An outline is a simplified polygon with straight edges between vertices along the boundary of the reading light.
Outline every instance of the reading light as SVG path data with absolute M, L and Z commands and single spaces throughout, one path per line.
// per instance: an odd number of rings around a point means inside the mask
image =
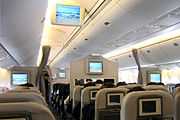
M 89 39 L 85 38 L 84 40 L 87 41 Z
M 178 46 L 180 45 L 177 43 L 172 44 L 177 47 Z
M 111 23 L 109 22 L 104 22 L 104 25 L 107 26 Z
M 180 36 L 180 29 L 179 29 L 166 33 L 164 33 L 158 36 L 151 38 L 135 44 L 130 46 L 121 47 L 110 52 L 103 55 L 103 57 L 107 58 L 108 59 L 114 59 L 118 57 L 119 55 L 129 52 L 133 51 L 131 50 L 134 49 L 140 49 L 140 48 L 155 44 L 160 43 L 164 41 L 166 41 Z

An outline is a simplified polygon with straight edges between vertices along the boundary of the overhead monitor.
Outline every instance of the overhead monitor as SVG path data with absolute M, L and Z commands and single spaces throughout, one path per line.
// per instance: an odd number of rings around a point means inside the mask
M 102 74 L 103 72 L 103 62 L 101 61 L 88 61 L 88 73 L 91 74 Z
M 150 76 L 150 81 L 153 82 L 161 82 L 161 74 L 159 73 L 151 73 Z
M 12 73 L 11 76 L 11 81 L 12 85 L 19 85 L 28 83 L 29 76 L 28 73 Z
M 161 100 L 161 98 L 152 98 L 148 99 L 139 99 L 139 114 L 140 118 L 142 116 L 158 116 L 162 115 L 162 108 L 161 103 L 162 105 Z
M 80 6 L 74 5 L 69 5 L 57 4 L 56 7 L 56 24 L 63 25 L 69 25 L 73 26 L 80 25 L 81 18 L 80 13 Z
M 97 90 L 94 90 L 90 91 L 90 98 L 91 100 L 95 100 L 96 98 L 96 96 Z
M 108 106 L 121 105 L 121 101 L 123 100 L 124 94 L 122 93 L 108 93 L 107 96 L 107 104 Z

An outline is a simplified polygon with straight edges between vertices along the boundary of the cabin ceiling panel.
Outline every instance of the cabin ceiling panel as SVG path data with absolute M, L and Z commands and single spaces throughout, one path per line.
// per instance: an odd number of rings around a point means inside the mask
M 20 64 L 29 65 L 35 65 L 37 61 L 37 57 L 38 55 L 41 37 L 43 25 L 42 20 L 45 15 L 46 10 L 47 6 L 47 1 L 49 0 L 3 0 L 3 36 L 5 39 L 0 41 L 2 42 L 2 43 L 9 51 L 20 63 Z
M 92 52 L 96 53 L 100 53 L 103 54 L 123 46 L 125 45 L 129 45 L 134 44 L 143 40 L 145 39 L 143 38 L 148 38 L 146 34 L 148 33 L 150 29 L 150 32 L 154 32 L 154 30 L 158 30 L 158 29 L 151 26 L 146 26 L 152 24 L 154 25 L 153 21 L 159 22 L 158 19 L 165 14 L 166 14 L 176 8 L 180 7 L 180 1 L 178 0 L 172 0 L 170 3 L 169 0 L 138 0 L 134 1 L 129 0 L 125 1 L 120 1 L 116 4 L 112 6 L 106 6 L 110 8 L 105 12 L 100 14 L 80 33 L 80 35 L 75 38 L 71 43 L 71 47 L 67 47 L 67 48 L 69 52 L 65 52 L 70 54 L 71 50 L 69 49 L 75 48 L 79 49 L 78 53 L 82 53 L 83 55 L 87 55 L 92 53 Z M 110 25 L 106 26 L 103 24 L 107 21 L 110 22 Z M 88 37 L 88 41 L 85 41 L 89 44 L 84 44 L 84 39 Z M 61 57 L 61 58 L 66 59 L 64 55 L 65 58 Z M 57 63 L 61 64 L 62 63 L 58 62 Z M 164 29 L 164 26 L 161 27 Z M 76 41 L 76 44 L 73 43 Z M 177 22 L 176 20 L 173 21 Z M 61 61 L 60 58 L 59 61 Z M 159 26 L 154 26 L 157 27 Z M 138 36 L 141 35 L 143 36 Z M 60 53 L 63 54 L 65 53 Z

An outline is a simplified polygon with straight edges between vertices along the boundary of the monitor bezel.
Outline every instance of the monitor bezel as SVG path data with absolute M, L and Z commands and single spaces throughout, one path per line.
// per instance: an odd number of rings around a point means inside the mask
M 20 72 L 11 72 L 11 85 L 16 86 L 21 85 L 19 84 L 13 84 L 13 74 L 27 74 L 27 84 L 30 80 L 30 74 L 31 73 L 22 71 Z
M 148 76 L 147 74 L 148 80 L 149 82 L 153 82 L 151 80 L 151 74 L 160 74 L 160 82 L 162 82 L 162 78 L 161 71 L 149 71 L 147 72 Z M 157 82 L 155 83 L 160 83 L 158 82 Z
M 117 93 L 107 93 L 106 97 L 107 95 L 107 106 L 121 106 L 124 96 L 124 93 L 123 92 L 119 93 L 115 92 Z M 112 95 L 116 95 L 120 96 L 120 103 L 111 103 L 110 100 L 110 96 Z
M 139 117 L 154 116 L 162 116 L 163 112 L 163 108 L 162 105 L 163 105 L 162 101 L 162 97 L 151 97 L 149 98 L 139 98 L 138 101 L 138 115 Z M 142 108 L 142 102 L 144 102 L 145 101 L 155 101 L 159 103 L 157 104 L 156 102 L 156 112 L 147 113 L 143 113 Z M 159 106 L 160 104 L 160 108 Z
M 87 64 L 88 67 L 86 68 L 88 68 L 87 73 L 91 75 L 102 75 L 104 70 L 103 71 L 104 68 L 103 61 L 97 60 L 98 61 L 93 60 L 89 60 Z M 90 63 L 101 63 L 102 65 L 102 67 L 101 72 L 91 72 L 90 69 Z
M 81 21 L 82 17 L 81 19 L 82 12 L 81 14 L 81 9 L 80 5 L 74 5 L 62 4 L 58 4 L 60 3 L 56 4 L 55 11 L 55 18 L 53 19 L 56 19 L 52 21 L 52 24 L 55 25 L 70 26 L 81 26 L 81 23 L 82 19 Z M 80 8 L 80 16 L 79 21 L 80 19 L 79 24 L 67 24 L 57 23 L 57 7 L 58 5 L 65 6 L 75 6 Z

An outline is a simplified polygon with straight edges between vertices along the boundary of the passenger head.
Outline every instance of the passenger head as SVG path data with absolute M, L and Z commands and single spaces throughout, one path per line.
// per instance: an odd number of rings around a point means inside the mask
M 98 80 L 95 82 L 96 86 L 102 86 L 103 85 L 103 81 L 102 80 Z
M 145 89 L 139 86 L 132 88 L 128 91 L 128 93 L 138 91 L 145 91 Z
M 95 83 L 93 82 L 86 82 L 88 83 L 84 84 L 84 88 L 91 86 L 95 86 Z
M 86 79 L 86 83 L 91 82 L 92 82 L 92 79 Z
M 180 87 L 180 83 L 178 84 L 177 85 L 176 83 L 175 88 Z
M 146 85 L 164 85 L 164 83 L 158 82 L 159 83 L 155 82 L 151 82 Z
M 119 86 L 124 86 L 128 84 L 125 82 L 118 82 L 116 86 L 118 87 Z

